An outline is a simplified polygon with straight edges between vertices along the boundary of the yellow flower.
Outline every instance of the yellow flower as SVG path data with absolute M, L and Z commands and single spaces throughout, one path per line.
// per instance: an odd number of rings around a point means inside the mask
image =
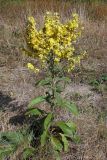
M 60 59 L 55 57 L 54 62 L 58 63 L 60 60 Z
M 37 68 L 35 68 L 34 71 L 36 73 L 38 73 L 40 70 Z
M 34 66 L 33 64 L 29 63 L 27 65 L 28 69 L 32 70 L 36 73 L 39 72 L 39 69 L 35 67 Z
M 77 56 L 74 51 L 75 51 L 74 42 L 76 42 L 79 37 L 81 34 L 82 27 L 81 26 L 79 22 L 79 18 L 77 14 L 75 12 L 72 16 L 72 19 L 67 22 L 64 24 L 61 23 L 60 20 L 58 13 L 56 13 L 52 14 L 51 12 L 47 12 L 45 17 L 44 18 L 44 27 L 39 30 L 36 29 L 36 25 L 35 20 L 33 17 L 29 17 L 28 20 L 28 22 L 26 30 L 26 38 L 27 44 L 31 52 L 27 51 L 26 52 L 26 53 L 28 56 L 37 58 L 42 68 L 40 69 L 47 69 L 47 65 L 49 60 L 50 53 L 52 53 L 54 58 L 54 62 L 56 63 L 57 61 L 57 64 L 63 62 L 64 58 L 68 63 L 69 64 L 65 66 L 66 68 L 66 70 L 72 71 L 77 63 L 80 63 L 80 60 L 83 58 L 84 54 L 84 53 L 81 54 Z M 36 68 L 30 63 L 28 63 L 28 68 L 34 71 L 34 72 L 38 72 L 40 70 Z
M 30 63 L 27 64 L 28 69 L 34 70 L 35 67 L 33 67 L 35 66 Z

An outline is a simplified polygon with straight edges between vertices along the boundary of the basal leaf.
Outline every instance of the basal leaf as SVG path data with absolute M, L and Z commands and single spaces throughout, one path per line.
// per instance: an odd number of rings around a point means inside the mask
M 56 137 L 52 136 L 51 137 L 51 143 L 54 149 L 54 150 L 58 151 L 62 151 L 63 147 L 63 145 L 61 143 Z
M 28 106 L 28 108 L 33 107 L 33 106 L 42 102 L 45 101 L 45 96 L 40 96 L 32 100 Z
M 62 134 L 60 133 L 62 140 L 62 141 L 64 145 L 64 151 L 67 152 L 68 150 L 69 144 L 67 139 L 64 134 Z
M 76 124 L 71 121 L 69 121 L 65 123 L 67 124 L 65 125 L 69 126 L 74 134 L 76 133 L 77 128 Z
M 61 121 L 60 121 L 56 123 L 56 127 L 57 125 L 63 132 L 63 133 L 69 137 L 71 137 L 73 134 L 71 129 L 65 122 Z
M 53 114 L 51 113 L 49 113 L 45 119 L 44 124 L 44 129 L 47 130 L 50 126 L 52 120 Z
M 47 138 L 48 136 L 48 132 L 45 130 L 41 136 L 41 146 L 43 147 L 46 143 Z

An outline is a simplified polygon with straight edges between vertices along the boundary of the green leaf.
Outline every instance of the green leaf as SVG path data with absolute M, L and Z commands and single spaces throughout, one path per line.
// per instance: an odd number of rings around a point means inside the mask
M 95 86 L 99 86 L 100 83 L 95 79 L 90 82 L 89 83 L 90 85 Z
M 29 146 L 29 143 L 30 145 L 32 140 L 32 136 L 31 132 L 30 135 L 27 131 L 26 133 L 26 130 L 22 130 L 24 131 L 14 131 L 4 132 L 0 133 L 0 158 L 1 160 L 3 156 L 4 157 L 3 159 L 14 153 L 16 150 L 17 152 L 18 147 L 25 145 L 23 146 Z
M 64 122 L 62 121 L 60 121 L 56 123 L 56 127 L 57 126 L 62 130 L 65 135 L 71 138 L 73 135 L 72 129 Z
M 55 99 L 55 104 L 59 106 L 59 107 L 63 107 L 68 109 L 69 111 L 75 115 L 78 115 L 78 111 L 76 105 L 75 104 L 68 101 L 64 99 L 57 93 L 56 92 Z
M 62 140 L 62 141 L 64 145 L 64 151 L 67 152 L 68 150 L 69 144 L 67 139 L 64 134 L 62 134 L 60 133 Z
M 11 154 L 14 153 L 14 149 L 15 151 L 14 147 L 13 147 L 9 145 L 8 146 L 2 147 L 0 145 L 0 160 L 4 160 L 6 158 Z
M 81 138 L 80 140 L 80 135 L 79 137 L 76 133 L 72 138 L 73 141 L 78 144 L 79 142 L 80 144 Z
M 63 91 L 63 87 L 59 85 L 56 85 L 56 92 L 61 93 Z
M 63 76 L 61 77 L 57 77 L 56 80 L 57 83 L 63 81 L 67 82 L 71 82 L 71 79 L 68 77 Z
M 69 121 L 65 123 L 67 124 L 65 125 L 69 126 L 74 134 L 76 133 L 77 128 L 76 124 L 71 121 Z
M 107 81 L 107 74 L 103 74 L 101 78 L 103 81 Z
M 44 101 L 45 101 L 46 96 L 45 98 L 45 96 L 40 96 L 32 100 L 28 106 L 29 108 L 34 106 L 35 105 Z
M 45 130 L 41 136 L 41 146 L 43 147 L 46 143 L 47 138 L 48 136 L 48 132 Z
M 34 108 L 30 109 L 30 110 L 26 112 L 26 115 L 37 116 L 35 115 L 40 116 L 43 112 L 43 111 L 39 109 Z
M 59 152 L 55 150 L 54 152 L 56 160 L 61 160 Z
M 0 159 L 4 158 L 10 155 L 11 154 L 13 154 L 17 149 L 20 144 L 21 146 L 21 144 L 23 141 L 24 137 L 22 133 L 20 132 L 15 132 L 17 131 L 14 132 L 10 131 L 8 132 L 4 132 L 0 133 Z
M 64 77 L 64 76 L 60 78 L 57 78 L 57 82 L 63 81 L 69 83 L 71 82 L 71 79 L 67 77 Z
M 65 100 L 59 95 L 61 94 L 55 93 L 55 104 L 59 106 L 60 107 L 65 107 Z
M 39 81 L 37 85 L 38 85 L 41 86 L 39 85 L 45 86 L 46 85 L 50 85 L 52 81 L 52 79 L 53 78 L 49 77 L 44 79 L 40 81 Z
M 49 128 L 52 121 L 53 114 L 51 113 L 49 113 L 45 119 L 44 124 L 44 129 L 47 130 Z
M 9 144 L 15 144 L 19 145 L 23 140 L 23 134 L 20 132 L 13 131 L 15 132 L 10 131 L 8 132 L 2 132 L 0 137 L 0 141 L 3 141 L 8 143 Z
M 75 104 L 73 103 L 69 103 L 71 102 L 66 101 L 66 106 L 70 112 L 74 114 L 74 115 L 78 115 L 78 110 Z
M 51 137 L 51 143 L 54 149 L 54 150 L 58 151 L 62 151 L 63 147 L 63 145 L 61 143 L 56 137 L 52 136 Z
M 23 155 L 22 156 L 24 160 L 25 160 L 34 155 L 34 153 L 35 149 L 33 148 L 25 148 L 23 151 Z
M 60 77 L 62 78 L 58 77 L 56 79 L 56 92 L 61 93 L 64 89 L 66 84 L 70 82 L 71 80 L 67 77 Z M 64 82 L 64 84 L 62 83 L 60 82 Z M 62 86 L 62 84 L 63 84 L 63 85 Z

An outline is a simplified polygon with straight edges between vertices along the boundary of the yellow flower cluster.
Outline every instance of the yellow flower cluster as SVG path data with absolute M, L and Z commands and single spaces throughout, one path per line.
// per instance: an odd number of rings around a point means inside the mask
M 34 19 L 33 17 L 29 17 L 28 20 L 27 30 L 26 39 L 28 46 L 31 52 L 27 51 L 26 50 L 26 54 L 32 56 L 30 57 L 35 57 L 39 59 L 40 62 L 42 67 L 45 67 L 49 58 L 49 56 L 52 52 L 54 58 L 54 62 L 57 64 L 62 62 L 64 59 L 66 63 L 65 68 L 69 71 L 73 70 L 77 62 L 78 63 L 79 63 L 81 58 L 84 56 L 84 53 L 80 55 L 75 55 L 75 51 L 74 44 L 78 38 L 81 34 L 81 28 L 77 14 L 73 14 L 72 16 L 72 20 L 69 20 L 67 23 L 63 24 L 60 22 L 60 18 L 57 12 L 53 14 L 49 12 L 47 12 L 45 17 L 44 18 L 44 27 L 38 31 L 36 28 L 36 24 Z
M 36 73 L 39 72 L 39 69 L 35 67 L 34 66 L 32 63 L 28 63 L 27 65 L 28 69 L 32 70 Z

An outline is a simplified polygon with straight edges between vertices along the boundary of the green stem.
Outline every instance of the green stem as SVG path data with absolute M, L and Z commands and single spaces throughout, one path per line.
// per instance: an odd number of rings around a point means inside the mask
M 49 61 L 49 69 L 51 76 L 52 79 L 51 88 L 52 93 L 51 98 L 51 105 L 52 111 L 54 114 L 54 107 L 56 106 L 54 106 L 55 92 L 55 77 L 54 64 L 55 66 L 54 61 L 54 56 L 53 51 L 51 51 Z

